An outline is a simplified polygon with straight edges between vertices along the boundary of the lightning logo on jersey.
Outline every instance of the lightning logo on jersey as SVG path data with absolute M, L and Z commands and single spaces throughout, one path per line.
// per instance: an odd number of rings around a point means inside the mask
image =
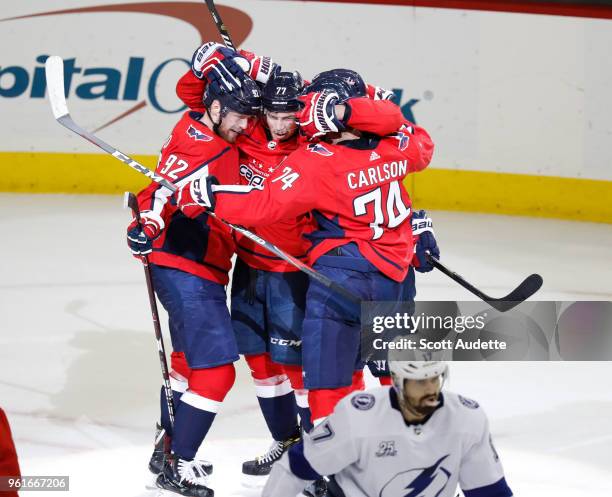
M 383 488 L 380 493 L 380 497 L 436 497 L 442 493 L 449 481 L 451 474 L 448 470 L 441 466 L 443 462 L 449 455 L 447 454 L 430 466 L 425 468 L 417 468 L 399 473 L 388 482 Z

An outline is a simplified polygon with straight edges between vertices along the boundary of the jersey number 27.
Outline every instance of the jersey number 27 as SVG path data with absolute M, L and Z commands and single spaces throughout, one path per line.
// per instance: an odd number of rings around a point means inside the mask
M 368 214 L 367 208 L 368 204 L 373 203 L 374 215 L 374 220 L 369 224 L 373 231 L 372 241 L 379 238 L 384 234 L 383 226 L 390 228 L 394 228 L 400 225 L 410 216 L 411 209 L 404 204 L 401 195 L 401 188 L 398 181 L 394 181 L 389 184 L 388 194 L 385 200 L 382 186 L 357 197 L 353 201 L 354 213 L 356 217 L 364 216 Z

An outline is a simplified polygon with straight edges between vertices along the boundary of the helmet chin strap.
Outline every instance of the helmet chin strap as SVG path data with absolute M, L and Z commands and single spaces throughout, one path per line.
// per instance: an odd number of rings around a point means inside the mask
M 216 123 L 211 114 L 208 106 L 206 110 L 207 115 L 212 123 L 213 123 L 213 132 L 219 136 L 222 136 L 219 132 L 219 128 L 222 122 L 223 118 L 226 114 L 228 110 L 224 107 L 221 108 L 219 115 L 219 119 Z

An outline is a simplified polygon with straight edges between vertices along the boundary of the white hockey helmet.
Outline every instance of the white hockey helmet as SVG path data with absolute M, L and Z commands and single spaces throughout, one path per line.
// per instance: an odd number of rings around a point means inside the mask
M 404 380 L 422 380 L 442 375 L 445 380 L 448 375 L 448 363 L 444 361 L 406 361 L 390 360 L 388 364 L 393 380 L 395 388 L 400 392 L 403 390 Z

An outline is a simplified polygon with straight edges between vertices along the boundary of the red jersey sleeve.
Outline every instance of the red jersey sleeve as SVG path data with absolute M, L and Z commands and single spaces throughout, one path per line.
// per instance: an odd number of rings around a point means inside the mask
M 213 132 L 192 116 L 190 112 L 186 112 L 173 130 L 170 136 L 162 147 L 155 171 L 169 181 L 177 186 L 177 188 L 203 174 L 208 174 L 208 166 L 232 150 L 230 145 L 216 138 Z M 169 208 L 168 200 L 173 194 L 172 190 L 153 182 L 138 194 L 138 199 L 140 210 L 153 210 L 162 217 L 167 225 L 168 219 L 177 208 Z
M 165 228 L 153 243 L 153 252 L 149 257 L 151 262 L 159 265 L 176 268 L 222 284 L 227 284 L 228 279 L 227 274 L 231 266 L 231 257 L 236 248 L 229 227 L 206 214 L 196 220 L 186 219 L 177 207 L 171 190 L 154 182 L 138 194 L 139 204 L 142 210 L 152 210 L 161 215 L 165 222 Z M 179 187 L 194 179 L 208 174 L 216 176 L 222 183 L 229 184 L 238 183 L 238 155 L 236 149 L 216 135 L 198 119 L 202 114 L 187 111 L 175 127 L 162 149 L 156 172 Z
M 349 113 L 348 119 L 345 120 L 345 124 L 351 128 L 381 136 L 396 132 L 405 121 L 400 108 L 392 102 L 387 100 L 376 100 L 366 97 L 351 98 L 345 104 Z
M 194 75 L 190 68 L 178 81 L 176 87 L 176 95 L 191 109 L 200 112 L 204 112 L 205 108 L 203 104 L 203 96 L 206 85 L 205 81 L 201 80 Z
M 404 121 L 397 131 L 390 136 L 397 139 L 397 143 L 398 149 L 403 156 L 408 159 L 408 172 L 417 172 L 423 170 L 430 164 L 434 149 L 433 141 L 425 129 L 408 121 Z
M 0 476 L 20 477 L 20 470 L 16 451 L 7 417 L 2 409 L 0 407 Z M 2 494 L 8 497 L 15 497 L 18 495 L 16 491 L 11 493 L 7 491 L 5 495 L 4 491 Z
M 317 197 L 317 186 L 315 180 L 307 173 L 308 169 L 299 169 L 300 152 L 296 152 L 288 157 L 275 174 L 266 180 L 265 187 L 256 187 L 251 185 L 231 186 L 218 186 L 215 195 L 216 203 L 215 212 L 220 218 L 233 223 L 249 226 L 258 226 L 267 225 L 280 220 L 298 216 L 307 212 L 316 207 Z

